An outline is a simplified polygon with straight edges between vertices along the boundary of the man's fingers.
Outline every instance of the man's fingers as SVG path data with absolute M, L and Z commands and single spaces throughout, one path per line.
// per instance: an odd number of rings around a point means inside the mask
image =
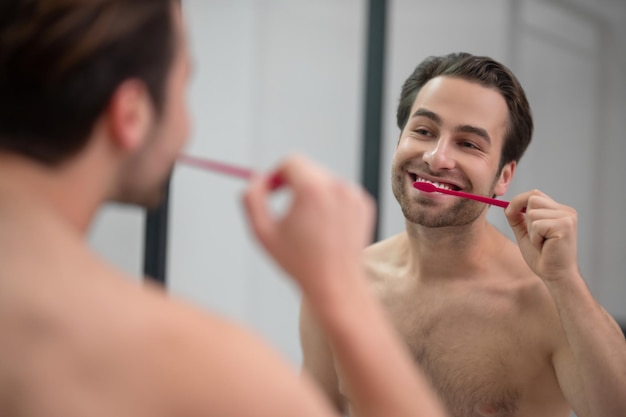
M 309 183 L 320 183 L 321 181 L 325 181 L 329 174 L 303 156 L 297 155 L 290 157 L 277 166 L 272 177 L 281 179 L 283 184 L 295 189 L 299 189 Z
M 505 211 L 506 218 L 518 241 L 521 241 L 527 234 L 526 216 L 522 211 L 523 207 L 527 207 L 528 200 L 532 192 L 527 192 L 516 196 L 511 200 L 509 205 Z
M 553 217 L 558 216 L 556 210 L 561 206 L 545 194 L 538 190 L 532 190 L 520 194 L 514 197 L 505 211 L 507 220 L 515 235 L 518 241 L 526 236 L 529 232 L 530 223 L 544 217 Z M 540 244 L 540 240 L 535 237 L 530 239 L 535 244 Z M 525 214 L 521 211 L 525 208 Z
M 557 219 L 567 217 L 569 216 L 569 213 L 560 210 L 556 210 L 551 208 L 534 208 L 536 209 L 529 210 L 525 217 L 527 225 L 533 222 L 546 219 Z
M 250 224 L 254 233 L 264 246 L 272 245 L 271 244 L 275 228 L 275 222 L 271 214 L 267 203 L 272 187 L 271 181 L 265 176 L 260 176 L 252 179 L 249 184 L 243 196 L 243 202 L 249 224 Z

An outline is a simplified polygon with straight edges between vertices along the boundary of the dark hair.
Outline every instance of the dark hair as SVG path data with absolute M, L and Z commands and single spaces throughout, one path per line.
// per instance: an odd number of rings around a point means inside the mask
M 105 108 L 117 87 L 127 79 L 136 78 L 145 82 L 157 113 L 162 111 L 167 77 L 173 61 L 175 44 L 174 23 L 172 12 L 173 0 L 2 0 L 0 4 L 0 150 L 15 152 L 50 165 L 58 164 L 82 149 L 86 143 L 97 119 Z
M 403 85 L 396 116 L 398 127 L 402 130 L 407 122 L 411 109 L 420 90 L 429 80 L 439 76 L 448 76 L 478 83 L 483 86 L 497 89 L 506 101 L 509 112 L 509 125 L 505 139 L 500 161 L 500 169 L 507 163 L 513 161 L 519 161 L 530 143 L 533 131 L 533 121 L 530 107 L 523 89 L 518 80 L 508 68 L 500 63 L 488 57 L 476 56 L 466 53 L 454 53 L 443 56 L 432 56 L 427 58 L 419 64 Z

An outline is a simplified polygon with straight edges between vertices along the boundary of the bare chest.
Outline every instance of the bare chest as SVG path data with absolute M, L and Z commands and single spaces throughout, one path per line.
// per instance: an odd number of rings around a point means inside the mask
M 525 324 L 526 320 L 514 308 L 503 303 L 488 304 L 488 300 L 474 300 L 452 296 L 438 298 L 421 297 L 415 300 L 383 300 L 396 327 L 408 345 L 413 356 L 448 407 L 454 417 L 494 417 L 515 416 L 528 386 L 536 382 L 538 376 L 547 374 L 549 364 L 544 353 L 528 333 Z

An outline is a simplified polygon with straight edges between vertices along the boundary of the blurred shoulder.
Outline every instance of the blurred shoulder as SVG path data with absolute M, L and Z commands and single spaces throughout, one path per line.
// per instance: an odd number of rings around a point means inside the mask
M 286 415 L 327 415 L 327 407 L 318 391 L 307 381 L 302 379 L 294 367 L 283 358 L 259 336 L 238 323 L 191 305 L 181 300 L 164 296 L 148 288 L 145 302 L 146 310 L 151 312 L 151 318 L 144 326 L 142 338 L 145 350 L 141 360 L 154 384 L 154 391 L 169 399 L 163 405 L 175 415 L 254 415 L 263 416 Z

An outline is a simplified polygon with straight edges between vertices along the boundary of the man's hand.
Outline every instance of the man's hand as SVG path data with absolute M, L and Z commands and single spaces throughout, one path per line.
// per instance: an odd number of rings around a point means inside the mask
M 244 196 L 244 202 L 250 224 L 256 236 L 268 252 L 302 287 L 309 296 L 315 296 L 319 289 L 323 291 L 339 277 L 347 276 L 361 265 L 361 253 L 372 237 L 374 213 L 374 203 L 362 189 L 337 179 L 304 157 L 296 156 L 288 159 L 277 167 L 274 173 L 293 194 L 291 205 L 282 217 L 277 218 L 271 214 L 267 203 L 273 188 L 269 177 L 259 177 L 252 180 Z
M 577 254 L 577 212 L 572 208 L 558 203 L 542 192 L 534 190 L 516 196 L 505 211 L 509 224 L 514 232 L 523 256 L 528 264 L 535 273 L 545 281 L 555 282 L 561 279 L 578 275 Z M 526 206 L 526 214 L 520 211 Z

